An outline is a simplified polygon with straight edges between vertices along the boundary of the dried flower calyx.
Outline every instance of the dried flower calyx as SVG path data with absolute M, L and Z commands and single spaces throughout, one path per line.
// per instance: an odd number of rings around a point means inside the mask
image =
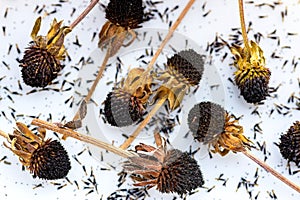
M 143 75 L 144 69 L 140 68 L 133 68 L 128 74 L 127 78 L 122 80 L 118 87 L 115 87 L 112 92 L 109 93 L 104 103 L 104 115 L 108 123 L 113 126 L 122 127 L 131 125 L 139 120 L 143 117 L 149 98 L 152 93 L 151 87 L 152 83 L 152 78 L 147 78 L 146 82 L 141 82 L 142 80 L 140 77 Z
M 239 46 L 235 45 L 231 47 L 231 51 L 235 58 L 234 64 L 237 68 L 237 70 L 234 74 L 235 78 L 235 82 L 240 90 L 241 94 L 248 103 L 258 103 L 266 99 L 267 96 L 269 96 L 269 86 L 268 86 L 271 73 L 269 69 L 265 67 L 265 58 L 262 49 L 252 40 L 249 45 L 250 49 L 249 51 L 246 47 L 243 48 Z
M 280 140 L 280 144 L 278 145 L 280 150 L 281 155 L 282 153 L 283 158 L 288 160 L 288 162 L 294 162 L 299 168 L 300 166 L 300 122 L 298 121 L 296 121 L 289 129 L 285 134 L 281 135 Z
M 202 77 L 204 69 L 204 56 L 199 54 L 191 49 L 189 50 L 185 50 L 181 51 L 173 56 L 167 60 L 167 69 L 159 74 L 157 79 L 163 82 L 157 90 L 154 99 L 164 98 L 162 97 L 166 96 L 169 104 L 169 109 L 173 110 L 180 106 L 184 96 L 188 92 L 190 87 L 193 86 L 198 85 Z
M 110 56 L 114 56 L 121 46 L 128 46 L 133 42 L 136 37 L 135 32 L 131 30 L 134 29 L 139 28 L 144 21 L 148 21 L 152 16 L 144 12 L 145 7 L 143 5 L 143 0 L 111 0 L 106 8 L 106 17 L 108 20 L 103 26 L 101 31 L 99 34 L 99 42 L 98 47 L 102 48 L 111 43 L 110 50 Z M 132 39 L 128 44 L 124 44 L 124 41 L 128 34 L 129 33 L 131 35 Z
M 5 143 L 3 144 L 19 157 L 20 162 L 32 173 L 34 178 L 37 177 L 48 180 L 60 179 L 66 177 L 68 173 L 71 168 L 70 161 L 67 153 L 59 141 L 49 139 L 45 141 L 45 130 L 40 130 L 38 134 L 35 134 L 30 131 L 25 124 L 17 122 L 17 129 L 15 129 L 12 135 L 9 135 L 8 141 L 11 145 L 9 146 Z
M 189 111 L 188 118 L 188 124 L 189 128 L 193 134 L 194 138 L 200 142 L 203 142 L 204 144 L 208 144 L 213 147 L 212 152 L 216 153 L 220 153 L 222 156 L 226 155 L 229 151 L 238 152 L 244 151 L 248 148 L 249 150 L 252 146 L 251 145 L 252 142 L 243 135 L 243 127 L 239 125 L 237 120 L 231 115 L 223 109 L 220 105 L 210 102 L 202 102 L 197 104 Z
M 47 36 L 39 36 L 37 35 L 40 29 L 41 23 L 41 16 L 36 21 L 32 31 L 31 36 L 33 40 L 30 45 L 26 50 L 23 57 L 20 61 L 20 65 L 23 79 L 26 84 L 33 87 L 45 87 L 51 83 L 57 76 L 60 71 L 62 70 L 63 66 L 59 61 L 64 60 L 66 52 L 64 45 L 64 36 L 72 30 L 67 27 L 61 27 L 62 21 L 58 22 L 54 19 L 48 32 Z
M 157 148 L 144 144 L 140 144 L 135 147 L 138 153 L 138 156 L 131 157 L 124 163 L 123 167 L 125 172 L 132 174 L 132 180 L 136 181 L 135 186 L 145 186 L 149 188 L 156 186 L 157 190 L 163 193 L 177 193 L 181 195 L 190 192 L 195 189 L 202 186 L 204 182 L 199 166 L 196 160 L 190 156 L 187 152 L 183 152 L 179 150 L 175 149 L 169 149 L 164 145 Z

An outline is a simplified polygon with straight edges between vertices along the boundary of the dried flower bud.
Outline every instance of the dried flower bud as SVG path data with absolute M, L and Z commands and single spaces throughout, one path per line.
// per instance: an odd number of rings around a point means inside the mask
M 251 144 L 252 142 L 243 135 L 243 127 L 239 125 L 237 120 L 231 115 L 223 109 L 220 105 L 210 102 L 202 102 L 197 104 L 189 111 L 188 120 L 188 125 L 195 139 L 206 144 L 208 144 L 213 147 L 212 152 L 216 153 L 220 153 L 222 156 L 226 155 L 229 151 L 238 152 L 243 151 L 247 148 L 252 148 Z
M 143 117 L 149 98 L 152 93 L 151 89 L 152 79 L 150 76 L 144 83 L 141 77 L 143 75 L 144 69 L 140 68 L 135 68 L 130 70 L 126 79 L 123 79 L 118 87 L 113 89 L 113 91 L 108 94 L 104 103 L 104 115 L 106 118 L 107 122 L 113 126 L 122 127 L 131 125 L 139 120 Z
M 131 44 L 135 40 L 136 36 L 135 32 L 131 30 L 141 27 L 141 23 L 142 23 L 151 19 L 151 14 L 143 12 L 145 8 L 143 5 L 143 0 L 111 0 L 106 8 L 106 17 L 108 20 L 103 26 L 99 34 L 99 41 L 98 46 L 102 49 L 109 44 L 112 44 L 109 46 L 110 56 L 115 55 L 119 49 L 123 46 L 127 46 Z M 130 34 L 132 38 L 128 44 L 124 44 L 124 41 L 128 34 Z
M 37 135 L 31 132 L 27 127 L 27 126 L 21 123 L 16 123 L 18 129 L 14 130 L 13 134 L 9 136 L 8 140 L 10 144 L 10 148 L 6 143 L 3 144 L 19 157 L 20 162 L 32 173 L 34 178 L 37 177 L 48 180 L 60 179 L 66 177 L 68 173 L 71 168 L 70 161 L 67 153 L 59 141 L 49 139 L 45 141 L 45 131 L 41 130 Z
M 285 160 L 286 158 L 288 162 L 294 162 L 299 168 L 300 166 L 300 121 L 296 121 L 289 129 L 286 134 L 281 135 L 280 140 L 279 148 L 282 155 Z
M 177 193 L 181 195 L 190 192 L 195 189 L 202 186 L 204 182 L 199 166 L 196 160 L 190 156 L 187 152 L 183 152 L 179 150 L 175 149 L 167 150 L 165 146 L 161 146 L 161 147 L 157 149 L 151 146 L 143 144 L 141 144 L 135 147 L 138 152 L 138 156 L 131 157 L 124 163 L 123 168 L 125 172 L 132 174 L 132 180 L 136 181 L 135 186 L 145 186 L 149 188 L 156 186 L 158 191 L 165 193 Z
M 66 52 L 63 44 L 65 35 L 71 31 L 68 27 L 61 27 L 62 21 L 58 22 L 54 19 L 50 29 L 48 32 L 47 36 L 37 36 L 41 23 L 41 16 L 36 21 L 31 34 L 33 41 L 24 53 L 24 57 L 20 61 L 20 65 L 23 79 L 26 84 L 33 87 L 45 87 L 51 83 L 53 79 L 55 79 L 60 71 L 62 70 L 63 66 L 60 61 L 64 59 Z
M 266 99 L 267 96 L 269 96 L 269 88 L 268 86 L 271 73 L 269 69 L 265 67 L 265 60 L 262 49 L 252 40 L 249 45 L 251 49 L 249 53 L 247 48 L 242 48 L 236 45 L 230 48 L 232 53 L 235 57 L 235 61 L 234 63 L 238 70 L 234 73 L 235 77 L 235 82 L 240 90 L 241 94 L 248 103 L 258 103 Z
M 184 97 L 189 90 L 191 86 L 198 85 L 202 77 L 204 69 L 204 56 L 197 53 L 191 49 L 189 50 L 185 50 L 181 51 L 168 59 L 167 64 L 167 69 L 164 71 L 158 74 L 158 80 L 162 81 L 161 87 L 157 89 L 154 99 L 155 100 L 162 98 L 166 95 L 169 105 L 169 109 L 173 110 L 179 107 Z

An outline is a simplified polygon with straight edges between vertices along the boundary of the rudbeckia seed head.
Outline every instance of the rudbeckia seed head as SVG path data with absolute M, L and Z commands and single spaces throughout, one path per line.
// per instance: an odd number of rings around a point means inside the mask
M 232 54 L 235 56 L 235 61 L 234 63 L 237 69 L 237 70 L 234 74 L 234 78 L 236 84 L 240 90 L 241 94 L 248 103 L 258 103 L 266 99 L 267 96 L 269 96 L 269 86 L 268 86 L 271 73 L 269 69 L 265 67 L 265 58 L 262 49 L 253 41 L 251 41 L 249 46 L 250 48 L 250 53 L 246 47 L 242 48 L 240 46 L 234 45 L 231 49 Z
M 219 153 L 223 156 L 227 154 L 229 151 L 238 152 L 244 151 L 248 148 L 249 150 L 252 146 L 252 142 L 243 135 L 243 127 L 238 124 L 238 120 L 232 115 L 228 114 L 220 105 L 210 102 L 201 102 L 193 107 L 189 112 L 188 119 L 188 124 L 191 131 L 195 139 L 214 148 L 211 151 L 214 153 Z
M 204 184 L 202 173 L 196 160 L 187 153 L 176 149 L 167 150 L 165 145 L 158 148 L 143 144 L 141 144 L 136 146 L 136 150 L 138 151 L 138 156 L 129 157 L 127 161 L 124 163 L 123 168 L 125 172 L 131 174 L 131 178 L 136 181 L 135 186 L 144 186 L 148 188 L 156 186 L 158 191 L 165 193 L 177 193 L 181 195 L 188 193 Z
M 46 131 L 40 128 L 38 134 L 35 134 L 24 124 L 17 122 L 17 127 L 12 134 L 8 136 L 8 141 L 11 145 L 4 144 L 7 148 L 11 150 L 14 154 L 18 156 L 21 163 L 27 169 L 32 173 L 34 178 L 37 177 L 48 180 L 60 179 L 66 177 L 68 173 L 71 168 L 70 161 L 67 153 L 59 141 L 49 139 L 45 141 L 45 137 Z
M 28 47 L 24 53 L 23 57 L 20 61 L 20 65 L 22 73 L 22 77 L 25 83 L 26 84 L 32 87 L 45 87 L 51 83 L 57 76 L 64 66 L 59 62 L 65 58 L 66 52 L 64 45 L 64 39 L 65 35 L 69 33 L 71 29 L 67 27 L 61 27 L 63 21 L 57 22 L 55 18 L 46 36 L 39 36 L 37 35 L 40 29 L 41 23 L 41 16 L 36 21 L 32 31 L 31 36 L 33 40 Z
M 285 134 L 281 135 L 280 139 L 280 143 L 279 146 L 280 152 L 284 159 L 285 159 L 289 162 L 294 162 L 299 168 L 300 164 L 300 121 L 296 121 L 289 129 Z

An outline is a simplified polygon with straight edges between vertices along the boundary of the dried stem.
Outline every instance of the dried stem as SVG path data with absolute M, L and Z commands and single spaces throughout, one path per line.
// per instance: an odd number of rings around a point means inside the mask
M 69 27 L 70 29 L 74 29 L 75 26 L 79 23 L 80 23 L 80 21 L 86 17 L 86 16 L 93 8 L 99 1 L 100 0 L 92 0 L 90 4 L 86 8 L 80 15 Z
M 247 50 L 247 52 L 250 52 L 250 48 L 247 35 L 246 26 L 245 27 L 244 11 L 243 0 L 238 0 L 239 2 L 239 9 L 240 21 L 242 33 L 244 44 Z
M 152 58 L 148 65 L 148 67 L 146 71 L 145 70 L 145 74 L 149 74 L 149 73 L 152 69 L 158 57 L 162 51 L 165 46 L 172 36 L 174 32 L 177 28 L 189 10 L 195 1 L 196 0 L 190 0 L 179 16 L 175 22 L 170 28 L 166 36 L 160 45 L 155 54 Z
M 99 82 L 102 77 L 104 71 L 106 67 L 106 65 L 110 57 L 110 48 L 111 50 L 110 46 L 107 50 L 107 51 L 101 66 L 99 69 L 98 73 L 95 80 L 94 80 L 93 84 L 90 89 L 86 97 L 85 98 L 86 103 L 88 103 L 90 100 Z M 78 110 L 73 118 L 73 121 L 80 119 L 80 115 L 79 108 Z
M 276 171 L 272 168 L 266 164 L 266 163 L 259 159 L 250 152 L 246 150 L 241 152 L 243 153 L 243 154 L 252 160 L 263 168 L 268 172 L 269 172 L 277 178 L 299 193 L 300 193 L 300 186 L 297 185 L 292 182 L 286 178 L 281 174 Z
M 0 130 L 0 135 L 5 138 L 8 139 L 9 138 L 8 134 Z
M 98 147 L 106 150 L 125 158 L 126 158 L 137 155 L 135 153 L 124 150 L 121 149 L 112 145 L 96 139 L 92 137 L 85 135 L 79 133 L 70 129 L 65 128 L 61 128 L 54 124 L 38 119 L 32 119 L 34 120 L 30 123 L 33 125 L 35 125 L 41 128 L 45 128 L 45 129 L 53 131 L 65 135 L 63 136 L 71 137 L 84 142 L 94 145 Z
M 166 96 L 162 98 L 155 104 L 155 106 L 154 107 L 146 117 L 139 125 L 136 129 L 128 138 L 120 147 L 120 148 L 124 150 L 127 149 L 140 133 L 143 129 L 149 122 L 150 120 L 156 113 L 162 105 L 163 105 L 167 98 L 167 96 Z

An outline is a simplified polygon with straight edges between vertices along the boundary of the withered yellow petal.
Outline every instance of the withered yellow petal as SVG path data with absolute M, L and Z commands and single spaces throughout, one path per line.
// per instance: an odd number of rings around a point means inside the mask
M 32 39 L 35 40 L 36 37 L 40 29 L 41 23 L 41 17 L 38 17 L 36 20 L 33 28 L 31 34 Z
M 49 30 L 47 34 L 47 41 L 49 41 L 53 39 L 53 37 L 55 37 L 60 30 L 60 26 L 62 25 L 63 20 L 61 20 L 61 21 L 57 23 L 57 21 L 58 20 L 54 19 Z

